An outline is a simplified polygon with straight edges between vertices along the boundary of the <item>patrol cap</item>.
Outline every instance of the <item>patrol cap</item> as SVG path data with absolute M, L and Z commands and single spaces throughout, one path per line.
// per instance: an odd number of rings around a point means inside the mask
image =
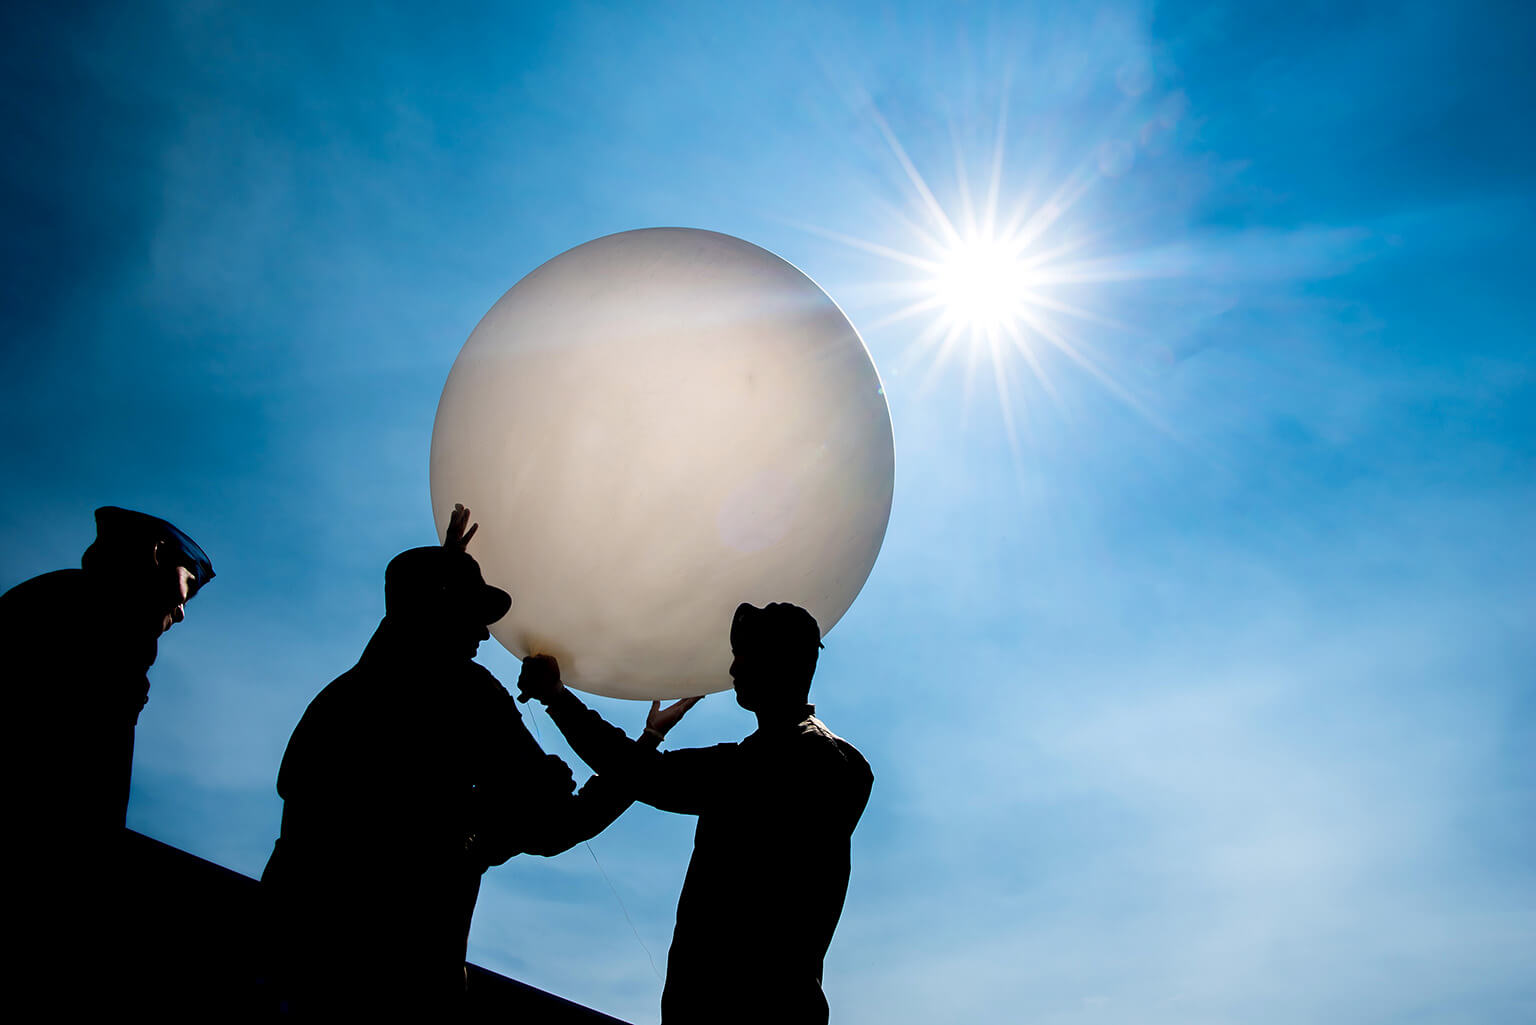
M 462 610 L 478 622 L 488 625 L 504 617 L 512 605 L 512 597 L 505 591 L 487 584 L 475 559 L 463 551 L 434 546 L 409 549 L 394 557 L 386 568 L 385 588 L 386 614 L 407 619 L 448 610 Z
M 791 651 L 804 650 L 812 652 L 823 647 L 819 627 L 814 617 L 804 608 L 788 603 L 773 603 L 761 608 L 743 602 L 736 609 L 731 627 L 730 640 L 733 648 L 756 648 L 767 647 Z
M 83 564 L 97 557 L 108 562 L 113 561 L 117 555 L 135 546 L 162 545 L 174 564 L 183 566 L 195 573 L 194 592 L 216 576 L 211 561 L 202 548 L 185 533 L 167 521 L 144 513 L 106 505 L 95 510 L 97 537 L 81 559 Z

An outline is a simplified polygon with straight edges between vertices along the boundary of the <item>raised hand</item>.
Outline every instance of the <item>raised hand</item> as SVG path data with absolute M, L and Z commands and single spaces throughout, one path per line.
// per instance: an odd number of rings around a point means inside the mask
M 478 524 L 470 524 L 471 511 L 461 504 L 455 504 L 442 546 L 446 549 L 466 551 L 468 544 L 478 529 Z
M 659 701 L 653 701 L 646 722 L 645 731 L 653 733 L 659 740 L 704 696 L 700 695 L 679 700 L 663 709 Z

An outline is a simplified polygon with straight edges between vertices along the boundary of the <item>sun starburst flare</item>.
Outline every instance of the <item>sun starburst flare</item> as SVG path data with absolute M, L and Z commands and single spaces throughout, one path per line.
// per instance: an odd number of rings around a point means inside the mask
M 883 117 L 874 112 L 873 119 L 912 191 L 911 205 L 892 214 L 918 243 L 914 251 L 817 228 L 810 230 L 905 268 L 908 277 L 892 286 L 893 309 L 866 326 L 871 331 L 909 320 L 923 323 L 904 353 L 903 366 L 926 363 L 925 388 L 959 355 L 965 356 L 968 394 L 979 366 L 988 364 L 1011 444 L 1018 451 L 1017 416 L 1029 399 L 1026 387 L 1057 397 L 1049 367 L 1065 359 L 1160 429 L 1172 433 L 1112 372 L 1093 348 L 1084 330 L 1090 326 L 1128 331 L 1130 327 L 1073 300 L 1087 286 L 1106 286 L 1150 275 L 1142 262 L 1097 250 L 1107 233 L 1090 231 L 1077 215 L 1077 204 L 1104 173 L 1091 162 L 1051 188 L 1003 202 L 1003 180 L 1007 106 L 999 114 L 988 169 L 979 197 L 973 194 L 960 145 L 955 146 L 957 198 L 949 209 L 939 199 Z M 1024 385 L 1017 378 L 1020 367 L 1028 374 Z

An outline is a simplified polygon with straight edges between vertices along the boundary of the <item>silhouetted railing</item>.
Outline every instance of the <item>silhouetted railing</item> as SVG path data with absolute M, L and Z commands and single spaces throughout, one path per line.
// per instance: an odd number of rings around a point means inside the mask
M 119 858 L 131 891 L 126 896 L 137 963 L 151 966 L 138 971 L 124 997 L 126 1006 L 138 1008 L 151 1020 L 259 1021 L 275 1016 L 278 1004 L 262 973 L 260 886 L 256 880 L 130 830 Z M 482 968 L 470 964 L 467 1021 L 516 1021 L 560 1025 L 625 1025 L 620 1020 Z M 92 985 L 90 964 L 81 964 L 82 985 Z M 112 957 L 114 952 L 93 950 L 92 956 Z M 82 937 L 82 947 L 90 951 L 89 937 Z

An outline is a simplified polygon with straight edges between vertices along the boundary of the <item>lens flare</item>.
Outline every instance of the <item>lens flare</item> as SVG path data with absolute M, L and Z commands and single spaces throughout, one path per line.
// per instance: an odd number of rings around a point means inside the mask
M 1020 367 L 1047 397 L 1057 395 L 1049 370 L 1063 361 L 1086 374 L 1165 433 L 1175 433 L 1108 370 L 1109 362 L 1094 352 L 1085 327 L 1091 325 L 1123 331 L 1130 329 L 1094 308 L 1093 289 L 1145 276 L 1144 263 L 1131 254 L 1105 253 L 1101 247 L 1111 226 L 1087 224 L 1078 203 L 1096 182 L 1115 175 L 1093 156 L 1046 188 L 1039 182 L 1023 196 L 1005 196 L 1003 180 L 1007 104 L 1000 109 L 987 173 L 980 189 L 973 189 L 960 145 L 955 147 L 956 200 L 948 205 L 941 202 L 884 118 L 875 110 L 871 116 L 911 189 L 911 207 L 895 211 L 893 221 L 906 228 L 919 244 L 909 250 L 807 225 L 809 230 L 906 268 L 909 277 L 895 287 L 897 308 L 864 327 L 866 333 L 918 317 L 925 322 L 910 341 L 904 364 L 926 363 L 929 383 L 960 353 L 971 374 L 981 365 L 989 365 L 1011 444 L 1018 450 L 1016 418 L 1028 395 L 1015 378 Z

